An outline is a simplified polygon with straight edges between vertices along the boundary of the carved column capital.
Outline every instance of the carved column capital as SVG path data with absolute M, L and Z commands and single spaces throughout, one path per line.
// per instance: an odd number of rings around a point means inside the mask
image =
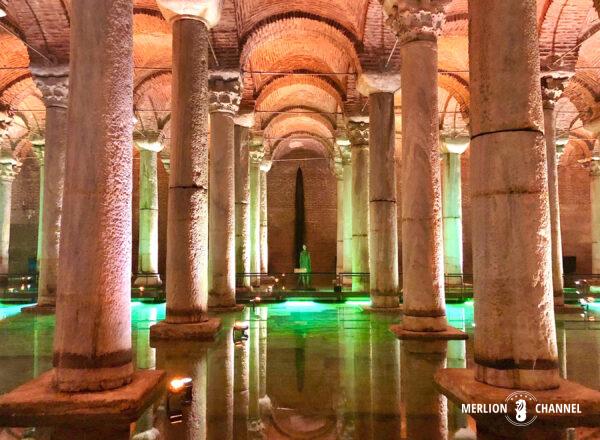
M 600 177 L 600 158 L 592 158 L 592 159 L 589 166 L 590 176 L 595 177 Z
M 550 71 L 548 72 L 542 72 L 540 76 L 543 103 L 544 109 L 553 109 L 565 90 L 566 84 L 573 74 L 572 72 L 560 71 Z
M 44 157 L 45 143 L 45 139 L 39 136 L 32 139 L 31 138 L 32 149 L 37 160 L 40 166 L 44 166 Z
M 136 132 L 134 135 L 134 144 L 136 148 L 140 151 L 151 151 L 157 153 L 161 151 L 165 147 L 160 141 L 160 133 L 153 131 L 146 131 L 144 132 Z
M 347 125 L 348 137 L 350 141 L 352 148 L 361 148 L 369 146 L 369 123 L 365 121 L 354 121 L 350 120 Z
M 31 69 L 34 81 L 41 93 L 46 107 L 55 107 L 68 108 L 69 86 L 69 70 L 68 66 L 36 67 L 32 66 Z
M 393 3 L 388 0 L 380 0 L 384 7 L 387 17 L 386 24 L 395 32 L 401 45 L 412 41 L 423 40 L 436 41 L 441 34 L 443 25 L 445 20 L 444 7 L 451 0 L 397 0 Z
M 198 20 L 204 22 L 209 29 L 215 26 L 219 22 L 221 15 L 223 0 L 157 0 L 157 4 L 161 12 L 166 19 L 171 22 L 182 19 Z
M 265 155 L 262 160 L 260 164 L 260 171 L 265 173 L 269 172 L 272 166 L 273 162 L 271 158 L 271 156 L 267 156 Z
M 0 153 L 0 180 L 5 181 L 12 182 L 20 170 L 19 168 L 20 164 L 14 157 L 12 152 L 9 147 L 2 147 Z
M 259 149 L 251 149 L 249 152 L 249 160 L 251 164 L 260 166 L 262 162 L 265 155 L 265 151 L 261 148 Z
M 332 169 L 333 173 L 335 176 L 337 180 L 343 180 L 343 158 L 341 157 L 337 157 L 333 160 Z
M 219 112 L 230 113 L 234 115 L 238 112 L 241 101 L 241 85 L 239 73 L 231 74 L 230 73 L 211 75 L 209 82 L 209 112 Z
M 442 153 L 446 153 L 463 154 L 469 146 L 470 142 L 470 137 L 466 136 L 462 136 L 442 135 L 440 138 L 440 149 Z

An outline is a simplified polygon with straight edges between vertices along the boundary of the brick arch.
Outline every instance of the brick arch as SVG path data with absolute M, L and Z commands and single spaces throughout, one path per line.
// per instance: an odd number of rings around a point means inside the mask
M 324 140 L 333 138 L 333 131 L 330 125 L 323 120 L 320 120 L 313 115 L 300 116 L 294 115 L 295 116 L 280 115 L 282 116 L 272 123 L 265 129 L 263 134 L 265 141 L 272 145 L 276 145 L 282 139 L 288 137 L 293 134 L 302 133 L 317 137 Z
M 139 82 L 134 88 L 134 111 L 138 122 L 135 128 L 143 130 L 150 130 L 160 132 L 170 118 L 171 104 L 171 83 L 172 77 L 171 72 L 165 71 L 155 71 L 143 78 Z
M 441 72 L 438 76 L 438 86 L 448 92 L 451 97 L 455 99 L 460 109 L 462 118 L 468 121 L 469 117 L 470 98 L 469 85 L 467 81 L 461 76 L 453 73 Z
M 295 131 L 282 136 L 282 138 L 277 140 L 271 147 L 271 153 L 274 158 L 278 158 L 291 151 L 290 144 L 295 141 L 303 144 L 303 149 L 308 149 L 317 152 L 327 158 L 331 158 L 333 154 L 333 147 L 331 142 L 326 138 L 321 137 L 311 132 Z M 306 147 L 306 145 L 313 145 L 313 149 Z

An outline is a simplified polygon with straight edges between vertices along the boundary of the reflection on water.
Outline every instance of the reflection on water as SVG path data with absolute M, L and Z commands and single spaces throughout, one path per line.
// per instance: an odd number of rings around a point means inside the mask
M 157 368 L 165 370 L 169 378 L 190 377 L 194 381 L 190 401 L 182 406 L 167 398 L 168 393 L 152 405 L 131 428 L 134 440 L 167 440 L 300 439 L 400 439 L 423 440 L 516 438 L 499 436 L 480 426 L 478 434 L 475 422 L 438 392 L 433 381 L 434 372 L 443 367 L 462 368 L 472 365 L 471 341 L 400 342 L 387 330 L 390 324 L 399 321 L 399 317 L 364 314 L 356 303 L 329 305 L 307 302 L 289 302 L 276 305 L 248 308 L 242 313 L 223 316 L 224 328 L 215 343 L 161 343 L 151 347 L 148 342 L 149 326 L 164 318 L 164 305 L 132 304 L 133 344 L 138 368 Z M 7 313 L 0 322 L 1 345 L 0 392 L 6 392 L 51 368 L 54 318 Z M 570 379 L 600 390 L 600 327 L 577 316 L 574 321 L 562 321 L 557 324 L 561 371 Z M 472 304 L 449 306 L 448 314 L 452 324 L 472 334 L 473 328 Z M 591 430 L 562 430 L 530 432 L 525 438 L 563 439 L 600 437 Z M 0 430 L 0 438 L 45 438 L 43 430 L 4 430 Z M 235 321 L 248 322 L 248 340 L 235 340 L 232 326 Z M 180 423 L 172 422 L 179 411 Z

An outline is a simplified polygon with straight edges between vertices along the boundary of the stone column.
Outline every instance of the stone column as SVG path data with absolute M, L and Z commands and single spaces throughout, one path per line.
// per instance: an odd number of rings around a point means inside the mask
M 560 309 L 564 304 L 564 288 L 562 242 L 560 220 L 560 211 L 558 181 L 558 158 L 556 144 L 556 121 L 555 104 L 562 95 L 566 82 L 572 75 L 567 72 L 544 72 L 541 77 L 544 118 L 544 128 L 546 144 L 546 150 L 548 173 L 548 191 L 550 211 L 551 236 L 552 248 L 552 277 L 554 301 L 554 306 Z
M 342 156 L 343 178 L 343 200 L 344 198 L 343 211 L 344 221 L 343 228 L 343 238 L 344 242 L 343 255 L 343 273 L 352 273 L 352 227 L 353 223 L 352 194 L 352 170 L 351 149 L 348 140 L 345 145 L 341 148 Z M 346 277 L 343 279 L 344 285 L 351 285 L 353 279 Z
M 444 288 L 442 226 L 439 143 L 438 85 L 437 40 L 443 20 L 443 6 L 447 0 L 409 2 L 400 0 L 394 14 L 387 21 L 397 33 L 403 61 L 401 71 L 402 93 L 402 213 L 402 241 L 404 314 L 403 329 L 410 331 L 438 332 L 447 330 Z
M 552 293 L 550 219 L 543 112 L 539 79 L 540 72 L 538 39 L 532 30 L 536 28 L 536 0 L 490 0 L 485 2 L 470 2 L 470 38 L 469 51 L 471 79 L 471 169 L 475 311 L 474 318 L 476 322 L 474 347 L 475 379 L 490 385 L 507 388 L 535 390 L 557 388 L 559 376 Z
M 252 113 L 238 116 L 235 120 L 234 136 L 235 154 L 235 193 L 236 215 L 235 219 L 236 237 L 236 272 L 239 274 L 250 272 L 250 205 L 249 174 L 248 137 L 249 128 L 253 126 L 254 122 Z M 238 286 L 246 289 L 250 288 L 250 277 L 238 278 Z
M 592 252 L 592 273 L 596 274 L 600 274 L 600 141 L 596 141 L 592 154 L 592 158 L 590 164 L 590 191 L 591 213 L 591 230 Z
M 336 194 L 337 199 L 336 214 L 337 221 L 336 234 L 336 274 L 342 273 L 344 269 L 344 193 L 343 166 L 341 157 L 335 159 L 333 168 L 337 183 Z
M 249 169 L 250 203 L 250 241 L 251 245 L 250 258 L 250 272 L 256 274 L 260 273 L 261 269 L 260 265 L 261 261 L 260 222 L 260 204 L 261 200 L 260 195 L 260 168 L 264 155 L 262 148 L 262 144 L 257 140 L 253 140 L 253 143 L 249 152 L 250 164 Z M 252 286 L 256 287 L 260 287 L 260 276 L 253 276 L 251 282 Z
M 11 215 L 12 185 L 17 173 L 17 162 L 13 156 L 10 146 L 6 145 L 1 147 L 0 154 L 0 277 L 5 277 L 9 272 L 9 251 L 10 237 Z
M 272 160 L 263 157 L 260 167 L 260 272 L 264 274 L 268 274 L 268 257 L 269 253 L 268 244 L 268 211 L 267 182 L 267 174 L 270 170 L 272 165 Z
M 31 142 L 33 151 L 39 166 L 39 184 L 38 221 L 38 233 L 37 240 L 36 263 L 36 270 L 39 271 L 42 251 L 42 230 L 43 208 L 44 176 L 44 151 L 45 139 L 32 139 Z
M 59 252 L 65 172 L 65 165 L 66 147 L 68 134 L 67 116 L 69 85 L 69 66 L 59 66 L 54 68 L 42 67 L 32 67 L 32 71 L 36 85 L 41 92 L 46 106 L 46 118 L 43 173 L 40 173 L 43 184 L 43 189 L 40 197 L 41 223 L 41 231 L 40 252 L 38 256 L 38 301 L 36 306 L 23 310 L 38 313 L 53 313 L 56 302 Z
M 369 152 L 369 124 L 366 118 L 348 121 L 348 135 L 351 145 L 352 181 L 351 197 L 352 201 L 352 272 L 356 274 L 364 274 L 352 276 L 352 291 L 365 292 L 369 289 L 368 275 L 369 271 Z
M 211 125 L 209 168 L 209 277 L 208 306 L 216 310 L 236 308 L 235 285 L 235 175 L 234 116 L 239 109 L 240 99 L 240 80 L 238 72 L 220 72 L 210 77 L 210 127 Z
M 140 162 L 139 183 L 139 241 L 138 264 L 138 276 L 133 285 L 138 286 L 161 286 L 162 282 L 158 273 L 158 205 L 158 187 L 157 166 L 158 154 L 164 146 L 158 140 L 158 133 L 151 133 L 141 138 L 135 139 L 134 143 L 139 151 Z
M 64 215 L 61 226 L 60 257 L 54 345 L 54 385 L 61 392 L 98 391 L 117 388 L 130 383 L 133 375 L 130 304 L 131 281 L 132 183 L 133 77 L 133 24 L 132 1 L 115 1 L 95 3 L 93 15 L 89 13 L 88 6 L 81 2 L 73 2 L 71 12 L 71 39 L 70 94 L 67 123 L 69 128 L 65 162 Z M 48 182 L 52 183 L 48 163 Z
M 396 193 L 394 92 L 400 88 L 400 75 L 376 74 L 362 74 L 358 82 L 358 88 L 361 93 L 369 97 L 370 128 L 369 169 L 369 242 L 370 272 L 370 292 L 372 309 L 386 309 L 399 307 L 398 274 L 398 237 Z
M 221 5 L 217 2 L 183 2 L 176 0 L 159 0 L 158 5 L 164 15 L 172 23 L 173 33 L 172 126 L 171 135 L 166 269 L 167 273 L 167 295 L 166 320 L 151 328 L 151 338 L 167 338 L 212 337 L 221 323 L 207 318 L 208 214 L 208 114 L 209 107 L 208 64 L 209 29 L 219 21 Z
M 444 274 L 463 274 L 463 240 L 462 217 L 462 199 L 461 156 L 466 150 L 469 144 L 469 138 L 463 137 L 457 137 L 443 136 L 441 140 L 442 166 L 442 204 L 443 228 Z M 461 277 L 451 277 L 446 281 L 450 284 L 461 284 Z

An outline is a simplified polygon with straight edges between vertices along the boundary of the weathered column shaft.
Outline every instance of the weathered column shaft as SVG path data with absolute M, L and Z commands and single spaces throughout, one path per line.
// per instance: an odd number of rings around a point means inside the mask
M 444 261 L 444 272 L 447 274 L 461 274 L 463 265 L 462 232 L 461 162 L 460 155 L 455 153 L 444 153 L 442 164 L 443 171 L 442 172 L 443 201 L 442 208 L 443 213 Z
M 59 255 L 65 172 L 65 161 L 68 132 L 67 128 L 68 84 L 68 65 L 53 69 L 45 68 L 32 68 L 37 87 L 41 90 L 46 106 L 46 121 L 43 174 L 39 174 L 43 182 L 43 187 L 40 206 L 41 212 L 41 253 L 38 257 L 39 266 L 38 295 L 38 306 L 54 307 L 56 302 Z
M 9 253 L 10 237 L 11 215 L 12 189 L 12 185 L 15 178 L 14 164 L 17 164 L 12 157 L 0 158 L 0 275 L 7 275 L 9 272 Z
M 138 276 L 134 285 L 147 286 L 161 285 L 162 282 L 158 273 L 158 247 L 159 243 L 158 234 L 158 199 L 157 154 L 160 148 L 158 143 L 148 144 L 137 142 L 140 160 L 139 189 L 139 241 L 138 264 Z
M 600 274 L 600 161 L 596 160 L 591 163 L 590 170 L 590 192 L 591 214 L 591 230 L 592 252 L 592 273 L 596 274 Z
M 44 178 L 44 150 L 43 145 L 34 145 L 33 146 L 37 160 L 38 158 L 39 170 L 39 183 L 38 222 L 36 260 L 36 268 L 39 273 L 40 261 L 42 257 L 42 246 L 43 226 L 43 222 Z
M 208 46 L 209 30 L 203 21 L 178 15 L 173 22 L 173 58 L 171 144 L 168 209 L 167 244 L 167 259 L 166 263 L 167 279 L 167 296 L 166 321 L 170 323 L 188 323 L 204 321 L 207 306 L 208 226 Z
M 540 85 L 540 71 L 538 41 L 533 30 L 536 26 L 536 0 L 492 0 L 469 3 L 470 20 L 469 51 L 471 79 L 471 163 L 475 313 L 476 323 L 474 353 L 476 379 L 489 385 L 520 389 L 545 389 L 558 387 L 558 368 L 551 281 L 551 246 L 546 153 Z
M 404 313 L 403 325 L 406 330 L 417 331 L 443 331 L 447 328 L 444 291 L 442 225 L 439 146 L 437 62 L 437 44 L 435 34 L 410 40 L 401 46 L 403 63 L 401 71 L 402 91 L 402 124 L 403 134 L 402 157 L 402 241 Z M 434 13 L 420 11 L 425 15 Z
M 261 169 L 260 176 L 260 269 L 261 273 L 268 273 L 268 254 L 269 256 L 268 247 L 268 209 L 267 186 L 267 172 Z
M 360 275 L 355 275 L 352 280 L 352 291 L 362 291 L 369 290 L 368 272 L 369 274 L 369 218 L 369 124 L 365 122 L 349 122 L 349 136 L 351 144 L 352 179 L 352 262 L 352 272 Z
M 370 220 L 369 224 L 370 289 L 372 308 L 390 308 L 399 306 L 398 281 L 398 238 L 396 192 L 395 155 L 395 133 L 394 94 L 390 92 L 383 93 L 373 93 L 369 95 L 370 116 L 369 181 L 369 206 Z
M 250 272 L 250 221 L 249 200 L 250 196 L 249 187 L 249 162 L 247 140 L 248 128 L 240 125 L 235 125 L 234 131 L 235 143 L 235 192 L 236 216 L 235 220 L 236 236 L 236 270 L 237 274 Z M 250 287 L 250 280 L 247 276 L 238 280 L 240 287 Z
M 250 259 L 250 272 L 256 274 L 261 273 L 260 260 L 260 171 L 260 164 L 264 155 L 262 151 L 254 150 L 250 152 L 250 169 L 249 173 L 250 189 L 250 240 L 251 244 Z M 256 276 L 252 278 L 252 286 L 260 286 L 260 277 Z
M 239 109 L 240 95 L 239 73 L 232 77 L 220 76 L 211 78 L 210 82 L 211 90 L 211 101 L 210 105 L 211 117 L 210 155 L 209 160 L 210 175 L 209 208 L 209 294 L 208 303 L 209 307 L 235 307 L 236 303 L 235 288 L 235 165 L 234 122 L 233 118 Z
M 341 162 L 335 162 L 335 172 L 337 185 L 336 188 L 336 198 L 337 202 L 336 207 L 336 274 L 341 274 L 344 270 L 344 191 L 343 168 Z
M 93 15 L 84 2 L 73 2 L 71 6 L 71 34 L 70 95 L 67 125 L 69 126 L 65 168 L 64 206 L 61 233 L 56 324 L 54 343 L 55 386 L 61 391 L 92 391 L 116 388 L 130 382 L 133 373 L 131 335 L 130 296 L 132 205 L 133 43 L 133 9 L 131 0 L 114 0 L 95 3 Z
M 348 148 L 344 151 L 343 162 L 343 197 L 344 201 L 343 206 L 343 238 L 344 242 L 343 257 L 343 272 L 348 273 L 352 272 L 352 226 L 353 222 L 352 193 L 352 172 L 351 153 Z M 345 279 L 343 284 L 351 283 L 351 280 Z

